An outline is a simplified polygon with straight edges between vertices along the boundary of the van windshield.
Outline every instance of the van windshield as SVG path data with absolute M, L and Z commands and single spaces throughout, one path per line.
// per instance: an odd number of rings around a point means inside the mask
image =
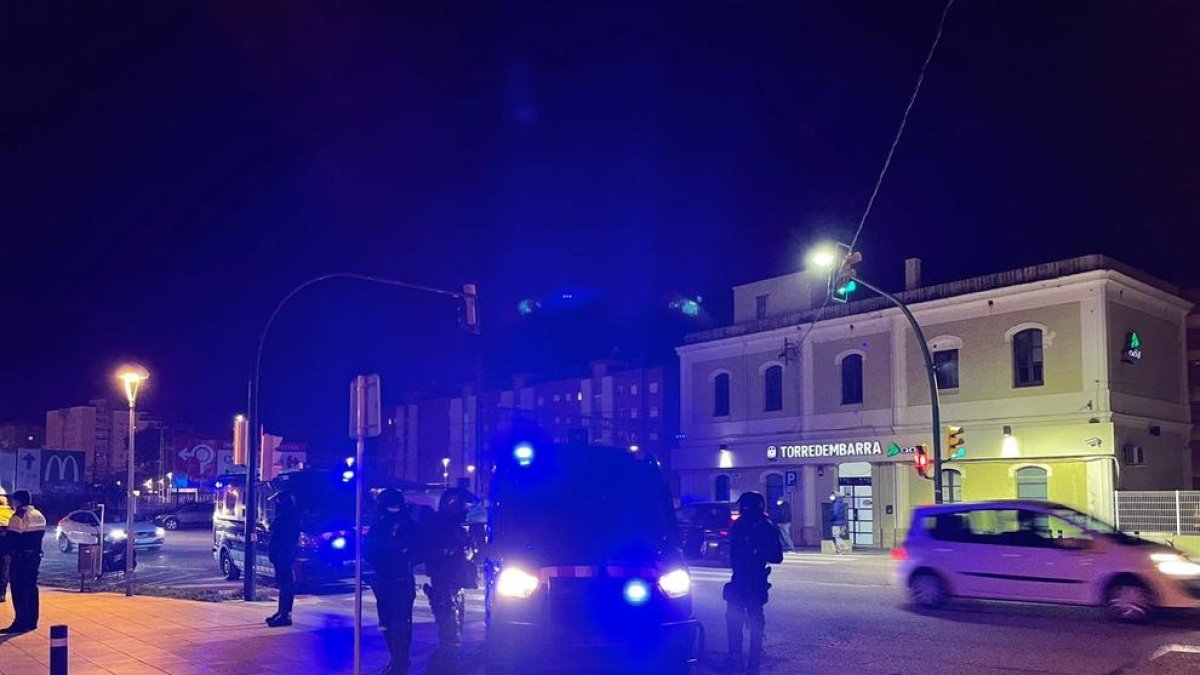
M 676 526 L 667 489 L 660 472 L 652 465 L 628 461 L 611 464 L 593 464 L 585 470 L 581 467 L 566 467 L 540 480 L 501 485 L 498 503 L 493 508 L 493 541 L 500 552 L 538 564 L 569 565 L 650 564 L 665 548 L 676 546 Z

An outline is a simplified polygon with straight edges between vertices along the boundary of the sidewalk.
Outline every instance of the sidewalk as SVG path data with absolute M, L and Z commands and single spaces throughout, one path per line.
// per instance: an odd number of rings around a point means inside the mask
M 70 675 L 168 673 L 172 675 L 278 673 L 336 673 L 352 671 L 353 615 L 307 607 L 293 614 L 294 626 L 285 628 L 268 628 L 263 619 L 275 610 L 272 602 L 245 603 L 238 601 L 217 603 L 104 593 L 82 594 L 70 591 L 43 588 L 41 594 L 41 621 L 37 632 L 14 636 L 0 636 L 0 675 L 30 675 L 48 672 L 50 625 L 69 625 Z M 378 673 L 386 663 L 387 655 L 372 610 L 364 610 L 363 673 Z M 413 664 L 425 663 L 436 639 L 433 625 L 427 621 L 414 626 Z M 0 604 L 0 622 L 6 626 L 12 619 L 11 603 Z

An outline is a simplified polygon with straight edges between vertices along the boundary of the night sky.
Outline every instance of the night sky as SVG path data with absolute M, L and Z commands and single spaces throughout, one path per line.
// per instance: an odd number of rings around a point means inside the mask
M 477 281 L 484 306 L 485 337 L 461 334 L 452 301 L 340 281 L 303 294 L 283 313 L 268 340 L 263 375 L 264 418 L 271 431 L 328 446 L 345 443 L 347 381 L 356 372 L 381 372 L 386 400 L 414 387 L 441 390 L 471 378 L 479 353 L 490 373 L 527 369 L 555 372 L 618 348 L 625 359 L 662 360 L 683 331 L 730 316 L 730 285 L 794 270 L 807 246 L 824 238 L 849 238 L 859 218 L 943 9 L 940 1 L 873 2 L 499 3 L 352 3 L 6 3 L 1 30 L 3 156 L 0 421 L 44 421 L 44 411 L 116 392 L 109 374 L 122 359 L 138 359 L 153 372 L 144 407 L 224 434 L 230 415 L 243 410 L 255 340 L 274 304 L 297 282 L 326 271 L 352 271 L 447 287 Z M 927 284 L 1089 253 L 1107 253 L 1182 286 L 1200 286 L 1200 3 L 1189 1 L 958 1 L 862 239 L 863 272 L 895 288 L 906 256 L 923 257 Z M 586 303 L 520 317 L 518 300 L 554 297 L 565 289 Z M 681 294 L 704 296 L 705 316 L 690 324 L 666 309 Z

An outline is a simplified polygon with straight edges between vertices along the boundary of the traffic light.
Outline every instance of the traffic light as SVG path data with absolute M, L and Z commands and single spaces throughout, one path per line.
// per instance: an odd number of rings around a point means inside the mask
M 922 477 L 928 479 L 930 478 L 930 458 L 926 446 L 922 445 L 917 445 L 914 457 L 914 466 L 918 474 Z
M 830 299 L 835 302 L 844 303 L 849 301 L 852 294 L 857 290 L 858 284 L 854 278 L 854 266 L 863 260 L 861 254 L 857 252 L 851 252 L 850 247 L 844 244 L 838 243 L 836 247 L 834 266 L 831 271 L 829 287 Z
M 476 285 L 472 283 L 464 283 L 462 287 L 462 298 L 464 302 L 463 313 L 461 319 L 461 324 L 464 330 L 472 334 L 480 334 L 478 299 Z
M 964 431 L 961 426 L 947 425 L 947 456 L 949 460 L 959 459 L 966 456 L 967 450 L 964 446 L 965 442 Z

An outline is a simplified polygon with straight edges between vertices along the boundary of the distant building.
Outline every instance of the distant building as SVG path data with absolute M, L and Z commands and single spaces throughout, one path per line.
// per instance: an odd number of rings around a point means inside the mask
M 114 480 L 125 474 L 128 458 L 128 411 L 123 408 L 114 408 L 107 399 L 93 399 L 86 405 L 47 411 L 44 447 L 51 449 L 80 450 L 86 454 L 86 480 L 90 482 Z M 138 411 L 138 430 L 150 428 L 158 424 L 156 419 L 144 412 Z
M 23 448 L 42 448 L 45 441 L 45 428 L 40 426 L 21 424 L 7 424 L 0 426 L 0 450 Z
M 1027 497 L 1059 501 L 1109 520 L 1114 516 L 1115 490 L 1174 490 L 1191 488 L 1196 434 L 1189 415 L 1197 406 L 1196 378 L 1200 352 L 1185 352 L 1185 323 L 1190 321 L 1193 346 L 1200 331 L 1191 303 L 1165 282 L 1103 256 L 1088 256 L 938 285 L 921 286 L 918 261 L 910 261 L 907 288 L 898 294 L 921 324 L 936 365 L 942 424 L 965 427 L 967 456 L 943 466 L 944 501 Z M 824 277 L 797 273 L 735 288 L 735 324 L 690 335 L 679 349 L 682 444 L 673 454 L 683 501 L 730 501 L 746 490 L 763 491 L 770 504 L 792 507 L 795 541 L 814 546 L 822 539 L 822 507 L 834 490 L 849 494 L 852 538 L 858 546 L 889 547 L 903 541 L 911 506 L 932 502 L 932 482 L 916 475 L 914 447 L 934 441 L 930 421 L 930 394 L 921 351 L 903 315 L 883 299 L 868 295 L 818 310 L 826 290 Z M 1184 353 L 1191 357 L 1192 388 L 1189 393 Z
M 529 374 L 514 375 L 508 387 L 487 390 L 481 395 L 482 439 L 478 431 L 475 391 L 467 385 L 458 396 L 424 396 L 409 394 L 406 404 L 387 410 L 385 433 L 379 441 L 370 469 L 395 478 L 431 483 L 464 481 L 475 489 L 483 490 L 490 479 L 493 453 L 499 450 L 492 444 L 517 422 L 536 425 L 547 438 L 558 443 L 581 437 L 593 443 L 635 448 L 667 461 L 678 430 L 674 376 L 666 367 L 624 368 L 612 361 L 592 362 L 589 375 L 535 383 Z

